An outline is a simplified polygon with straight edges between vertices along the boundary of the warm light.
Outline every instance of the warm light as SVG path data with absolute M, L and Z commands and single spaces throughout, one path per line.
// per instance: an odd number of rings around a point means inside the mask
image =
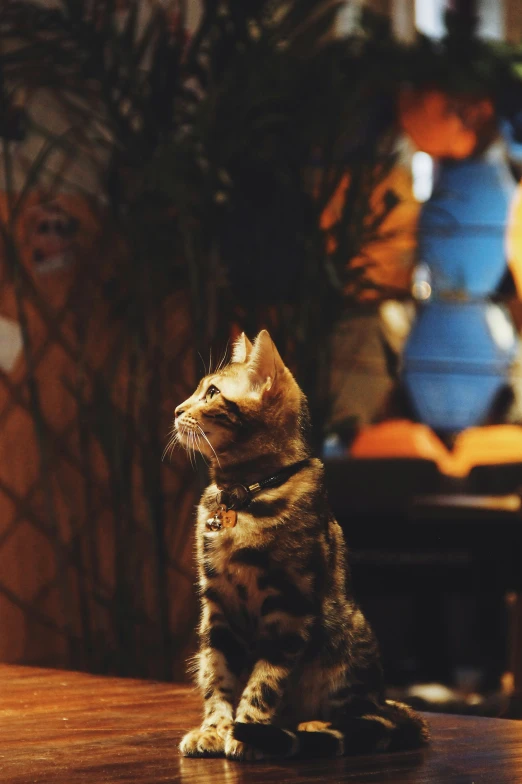
M 496 425 L 471 428 L 460 433 L 456 438 L 453 449 L 453 468 L 452 473 L 457 476 L 466 476 L 474 465 L 497 465 L 503 463 L 522 463 L 522 429 L 517 425 Z
M 402 129 L 419 150 L 435 157 L 448 157 L 456 159 L 465 159 L 473 153 L 479 141 L 489 138 L 494 131 L 494 108 L 490 99 L 478 99 L 474 96 L 462 93 L 457 96 L 450 96 L 440 89 L 422 89 L 404 88 L 399 94 L 398 102 L 399 118 Z
M 417 266 L 413 277 L 412 286 L 412 294 L 415 299 L 423 301 L 428 300 L 432 294 L 431 279 L 431 272 L 429 266 L 426 264 L 422 263 Z
M 516 342 L 516 337 L 514 328 L 512 323 L 503 309 L 492 303 L 487 308 L 485 316 L 492 337 L 498 347 L 505 351 L 512 349 Z
M 439 39 L 443 36 L 445 31 L 444 24 L 444 16 L 445 0 L 415 0 L 415 22 L 417 30 L 429 37 Z
M 510 463 L 522 463 L 522 428 L 515 425 L 482 426 L 465 430 L 458 435 L 450 452 L 428 426 L 406 420 L 391 420 L 362 428 L 349 450 L 352 457 L 361 459 L 403 457 L 431 460 L 435 462 L 442 473 L 457 477 L 465 477 L 475 465 L 494 465 Z M 514 494 L 495 498 L 488 497 L 488 504 L 492 505 L 497 504 L 497 508 L 509 511 L 520 511 L 521 501 L 519 495 Z M 457 497 L 453 497 L 452 504 L 458 503 Z M 469 505 L 470 499 L 466 496 L 465 504 Z
M 433 189 L 434 166 L 432 157 L 427 153 L 420 151 L 413 153 L 412 160 L 413 193 L 418 202 L 425 202 L 431 197 Z
M 351 446 L 350 453 L 353 458 L 380 458 L 395 457 L 431 460 L 437 464 L 440 471 L 450 474 L 451 468 L 451 457 L 446 447 L 428 426 L 407 420 L 390 420 L 362 428 Z
M 444 14 L 448 4 L 447 0 L 415 0 L 415 27 L 423 34 L 434 39 L 441 39 L 445 33 Z M 495 2 L 495 0 L 477 0 L 478 22 L 478 37 L 501 41 L 505 39 L 505 24 L 504 17 L 505 13 L 502 2 Z
M 359 291 L 355 283 L 355 289 L 347 288 L 347 293 L 357 292 L 358 298 L 367 300 L 381 298 L 380 290 L 390 289 L 408 291 L 410 287 L 412 269 L 417 238 L 416 234 L 420 203 L 413 197 L 411 164 L 405 165 L 398 163 L 390 171 L 376 186 L 371 194 L 368 214 L 366 218 L 369 237 L 358 256 L 346 259 L 352 268 L 365 267 L 367 279 L 376 284 L 379 288 L 365 288 Z M 350 174 L 346 173 L 343 177 L 332 197 L 326 206 L 321 217 L 321 227 L 327 234 L 327 248 L 329 253 L 335 252 L 338 243 L 335 232 L 330 232 L 342 218 L 347 189 L 350 185 Z M 378 230 L 370 229 L 376 215 L 381 215 L 390 191 L 397 197 L 398 203 L 378 224 Z
M 379 311 L 382 321 L 386 329 L 387 334 L 392 333 L 400 343 L 404 342 L 410 332 L 415 310 L 407 305 L 403 302 L 394 300 L 385 300 L 380 306 Z
M 426 281 L 421 281 L 419 282 L 415 282 L 412 287 L 412 293 L 415 299 L 420 300 L 426 300 L 430 298 L 432 291 L 431 285 Z

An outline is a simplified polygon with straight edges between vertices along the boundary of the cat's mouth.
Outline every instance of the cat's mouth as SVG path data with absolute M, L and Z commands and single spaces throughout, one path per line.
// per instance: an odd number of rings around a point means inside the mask
M 176 419 L 175 426 L 178 442 L 190 453 L 198 452 L 207 457 L 215 458 L 219 465 L 219 459 L 217 453 L 209 439 L 208 435 L 200 424 L 192 418 L 189 418 L 184 420 Z
M 197 424 L 190 421 L 186 422 L 181 422 L 177 419 L 176 424 L 176 432 L 178 436 L 178 440 L 183 446 L 187 447 L 192 446 L 196 435 L 202 435 L 199 432 L 199 428 Z

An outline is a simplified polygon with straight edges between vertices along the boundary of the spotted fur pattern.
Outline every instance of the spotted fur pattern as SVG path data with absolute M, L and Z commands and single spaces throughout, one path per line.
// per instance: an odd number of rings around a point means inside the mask
M 375 636 L 351 594 L 343 534 L 328 505 L 321 461 L 310 457 L 307 440 L 308 414 L 305 397 L 282 361 L 266 330 L 251 344 L 243 334 L 236 343 L 230 365 L 203 378 L 192 397 L 176 409 L 176 435 L 185 447 L 198 448 L 209 461 L 212 480 L 202 496 L 197 515 L 197 555 L 201 601 L 200 648 L 197 658 L 197 679 L 204 701 L 203 723 L 184 737 L 179 748 L 185 756 L 223 756 L 237 760 L 255 760 L 273 756 L 353 754 L 419 747 L 427 741 L 427 727 L 421 718 L 405 705 L 385 700 L 381 666 Z M 206 520 L 215 513 L 217 493 L 235 483 L 250 484 L 308 457 L 306 465 L 280 486 L 259 492 L 238 515 L 236 527 L 207 531 Z

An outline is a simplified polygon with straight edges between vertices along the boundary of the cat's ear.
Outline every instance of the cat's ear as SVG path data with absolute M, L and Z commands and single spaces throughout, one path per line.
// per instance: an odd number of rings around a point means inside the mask
M 262 330 L 255 339 L 253 349 L 249 359 L 248 368 L 250 377 L 254 383 L 262 388 L 263 392 L 274 390 L 286 371 L 286 368 L 269 334 L 266 330 Z
M 253 345 L 243 331 L 240 336 L 235 340 L 233 347 L 231 361 L 233 363 L 245 363 L 249 358 L 253 349 Z

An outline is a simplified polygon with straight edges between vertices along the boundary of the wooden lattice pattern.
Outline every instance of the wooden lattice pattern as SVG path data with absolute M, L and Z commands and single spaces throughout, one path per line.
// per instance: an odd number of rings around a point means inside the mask
M 193 376 L 190 324 L 186 294 L 170 296 L 150 317 L 140 346 L 128 319 L 114 308 L 117 268 L 124 278 L 125 261 L 114 262 L 119 243 L 110 242 L 76 255 L 75 262 L 47 274 L 39 274 L 31 246 L 15 236 L 15 272 L 4 276 L 0 294 L 0 316 L 21 327 L 23 346 L 10 370 L 0 372 L 0 621 L 3 631 L 0 643 L 0 659 L 13 662 L 29 662 L 156 677 L 181 677 L 195 624 L 191 536 L 195 481 L 187 460 L 179 453 L 161 462 L 175 405 L 187 396 Z M 69 199 L 68 210 L 74 215 L 77 203 Z M 10 267 L 4 253 L 2 269 Z

